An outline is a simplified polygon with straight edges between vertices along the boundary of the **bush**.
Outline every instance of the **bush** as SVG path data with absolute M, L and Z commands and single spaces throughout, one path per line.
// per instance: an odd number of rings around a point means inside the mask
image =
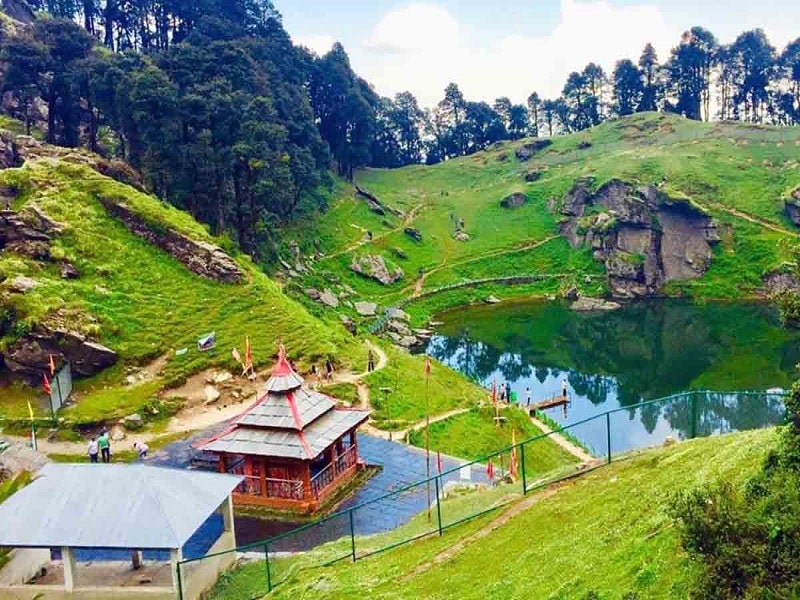
M 742 489 L 725 482 L 676 496 L 671 503 L 671 514 L 678 522 L 683 546 L 693 560 L 702 565 L 692 596 L 696 598 L 800 598 L 800 447 L 800 385 L 796 384 L 786 402 L 788 421 L 782 432 L 780 446 L 766 458 L 762 472 L 748 480 Z

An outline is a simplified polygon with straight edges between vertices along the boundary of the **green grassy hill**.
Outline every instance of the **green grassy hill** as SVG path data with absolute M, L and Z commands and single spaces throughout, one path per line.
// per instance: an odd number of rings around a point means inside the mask
M 526 141 L 502 143 L 485 152 L 428 167 L 414 166 L 393 170 L 367 170 L 357 173 L 356 182 L 388 205 L 404 211 L 407 217 L 374 214 L 354 193 L 344 193 L 316 223 L 299 225 L 289 238 L 314 242 L 327 256 L 319 260 L 317 272 L 297 286 L 321 285 L 333 275 L 365 295 L 388 305 L 460 282 L 511 276 L 553 275 L 543 281 L 511 287 L 488 282 L 478 288 L 440 293 L 410 305 L 408 310 L 420 320 L 436 310 L 492 295 L 552 295 L 574 283 L 590 294 L 604 293 L 603 277 L 585 279 L 603 274 L 603 266 L 592 259 L 589 249 L 573 249 L 557 231 L 559 215 L 553 210 L 578 179 L 593 176 L 596 187 L 614 178 L 637 184 L 652 184 L 673 197 L 686 197 L 712 215 L 718 223 L 723 241 L 716 246 L 710 270 L 701 279 L 667 284 L 666 293 L 701 298 L 749 298 L 760 291 L 764 274 L 779 267 L 788 257 L 777 241 L 798 234 L 783 213 L 785 199 L 800 183 L 800 128 L 780 128 L 729 123 L 701 123 L 666 114 L 646 113 L 611 121 L 581 133 L 554 138 L 552 144 L 524 162 L 518 161 L 514 150 Z M 355 274 L 348 269 L 353 256 L 365 254 L 380 254 L 406 271 L 404 280 L 386 287 Z M 527 194 L 526 205 L 511 211 L 500 206 L 501 199 L 515 191 Z M 471 240 L 464 242 L 453 240 L 453 219 L 463 219 Z M 403 232 L 410 225 L 423 235 L 419 243 Z M 524 176 L 531 171 L 539 174 L 537 181 L 527 183 Z M 364 241 L 366 230 L 372 233 L 372 241 Z
M 602 600 L 618 600 L 624 597 L 655 599 L 687 598 L 695 568 L 681 548 L 677 532 L 665 509 L 673 494 L 715 479 L 741 482 L 759 467 L 767 450 L 775 444 L 775 429 L 694 440 L 635 454 L 549 492 L 542 493 L 526 510 L 512 504 L 505 519 L 499 512 L 446 531 L 442 538 L 434 536 L 354 563 L 343 562 L 333 567 L 301 571 L 301 562 L 294 558 L 288 576 L 280 560 L 272 568 L 287 581 L 274 590 L 270 598 L 300 598 L 337 599 L 356 598 L 499 598 L 583 599 L 593 592 Z M 263 586 L 263 562 L 253 562 L 222 578 L 211 598 L 248 597 Z M 400 531 L 355 541 L 360 550 L 412 535 L 421 525 L 414 521 Z M 304 560 L 316 564 L 326 556 L 340 556 L 346 539 L 314 552 Z M 462 498 L 443 503 L 444 514 L 457 510 Z M 502 486 L 486 495 L 497 497 L 503 493 Z

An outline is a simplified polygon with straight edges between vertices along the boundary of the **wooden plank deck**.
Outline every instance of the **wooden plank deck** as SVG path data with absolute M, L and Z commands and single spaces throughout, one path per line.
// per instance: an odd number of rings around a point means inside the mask
M 569 403 L 569 397 L 566 395 L 558 395 L 530 405 L 526 408 L 530 412 L 537 410 L 543 410 L 565 405 Z

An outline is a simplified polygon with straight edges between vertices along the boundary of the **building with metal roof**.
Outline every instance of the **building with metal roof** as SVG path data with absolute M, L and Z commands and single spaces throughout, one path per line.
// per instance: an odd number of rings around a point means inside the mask
M 178 587 L 183 588 L 185 598 L 198 597 L 206 583 L 216 580 L 217 569 L 227 567 L 213 562 L 203 565 L 204 569 L 213 568 L 214 573 L 199 573 L 193 590 L 190 580 L 179 581 L 177 567 L 187 543 L 217 513 L 222 526 L 215 539 L 209 540 L 209 552 L 235 547 L 231 493 L 243 481 L 241 476 L 153 467 L 140 464 L 47 464 L 33 481 L 0 505 L 0 546 L 14 548 L 11 559 L 0 572 L 0 597 L 27 598 L 42 594 L 46 597 L 97 598 L 174 598 Z M 141 561 L 141 553 L 169 557 L 169 562 L 155 560 L 149 565 Z M 117 556 L 116 560 L 94 560 L 81 562 L 80 556 Z M 134 578 L 138 582 L 139 596 L 129 589 Z M 133 567 L 118 559 L 131 555 Z
M 339 407 L 334 399 L 315 390 L 305 388 L 303 379 L 287 361 L 285 349 L 281 345 L 278 357 L 262 396 L 224 432 L 200 444 L 199 448 L 218 457 L 219 471 L 243 475 L 245 479 L 233 494 L 234 501 L 238 503 L 309 512 L 316 510 L 333 491 L 352 478 L 363 465 L 359 461 L 356 431 L 368 418 L 370 412 Z

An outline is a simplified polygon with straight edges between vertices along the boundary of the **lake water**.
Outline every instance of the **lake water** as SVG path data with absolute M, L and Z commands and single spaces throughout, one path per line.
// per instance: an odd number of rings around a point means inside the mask
M 635 303 L 616 311 L 605 313 L 575 313 L 559 302 L 532 302 L 477 306 L 444 313 L 436 318 L 444 322 L 425 350 L 435 358 L 487 386 L 509 382 L 519 401 L 525 403 L 529 390 L 533 403 L 559 394 L 566 379 L 570 398 L 568 407 L 547 410 L 546 415 L 564 425 L 574 424 L 613 409 L 622 409 L 610 416 L 612 453 L 660 443 L 668 436 L 683 438 L 761 427 L 781 422 L 784 408 L 779 393 L 743 394 L 744 390 L 762 391 L 788 389 L 797 373 L 795 366 L 800 360 L 800 332 L 783 330 L 776 309 L 762 304 L 717 304 L 696 305 L 681 301 L 650 301 Z M 572 433 L 596 453 L 605 453 L 608 444 L 605 418 L 574 427 Z M 669 402 L 646 404 L 649 400 L 679 394 Z M 705 390 L 709 393 L 681 394 L 691 390 Z

